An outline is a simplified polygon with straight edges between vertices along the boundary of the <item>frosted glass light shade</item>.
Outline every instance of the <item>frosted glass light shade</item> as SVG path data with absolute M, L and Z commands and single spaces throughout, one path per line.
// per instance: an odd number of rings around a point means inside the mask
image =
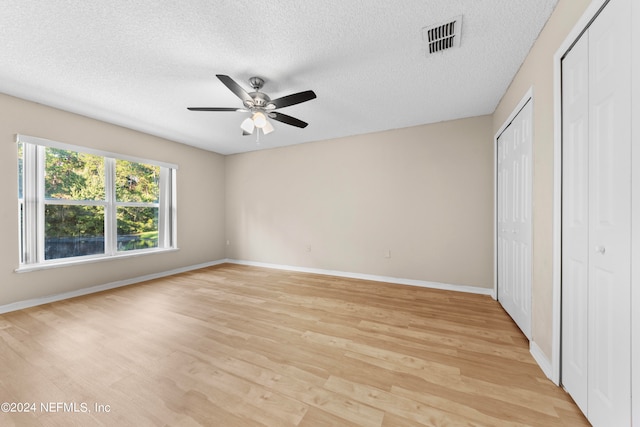
M 266 123 L 262 129 L 263 133 L 266 135 L 274 131 L 274 127 L 272 125 L 269 121 L 266 121 Z
M 259 128 L 263 128 L 266 124 L 267 123 L 266 116 L 262 113 L 258 111 L 252 117 L 254 125 Z
M 241 126 L 240 126 L 242 130 L 249 134 L 253 133 L 255 127 L 254 122 L 251 118 L 247 118 L 242 122 Z

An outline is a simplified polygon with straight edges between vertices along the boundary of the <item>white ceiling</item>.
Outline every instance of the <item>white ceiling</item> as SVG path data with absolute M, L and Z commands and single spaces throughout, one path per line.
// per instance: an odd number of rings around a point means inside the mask
M 558 0 L 323 0 L 317 1 L 257 0 L 2 0 L 0 16 L 0 92 L 49 105 L 219 153 L 228 154 L 430 123 L 492 113 L 554 8 Z M 303 130 L 273 121 L 276 131 L 257 142 L 255 135 L 242 137 L 239 125 L 248 113 L 228 112 L 189 112 L 186 107 L 241 107 L 241 101 L 214 76 L 225 73 L 249 91 L 248 78 L 255 75 L 267 80 L 262 91 L 274 98 L 309 89 L 317 93 L 317 99 L 278 110 L 310 123 Z M 421 28 L 463 15 L 461 47 L 426 57 Z

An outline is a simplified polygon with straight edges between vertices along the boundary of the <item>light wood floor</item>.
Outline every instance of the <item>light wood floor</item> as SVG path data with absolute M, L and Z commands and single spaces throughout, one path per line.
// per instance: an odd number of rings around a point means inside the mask
M 277 426 L 537 426 L 588 425 L 567 394 L 547 380 L 530 355 L 526 340 L 498 304 L 491 297 L 226 264 L 93 295 L 0 315 L 0 402 L 36 403 L 35 413 L 0 413 L 1 426 Z

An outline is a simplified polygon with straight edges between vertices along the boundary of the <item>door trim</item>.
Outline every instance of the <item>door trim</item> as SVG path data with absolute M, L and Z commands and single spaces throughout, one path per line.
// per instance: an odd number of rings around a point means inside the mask
M 632 22 L 631 29 L 632 56 L 631 61 L 632 72 L 631 83 L 631 119 L 632 125 L 631 132 L 632 156 L 632 177 L 631 210 L 632 218 L 640 218 L 640 174 L 633 166 L 640 165 L 640 141 L 640 55 L 637 50 L 640 45 L 640 3 L 634 0 L 631 4 L 631 18 Z M 632 224 L 631 247 L 631 302 L 632 306 L 631 317 L 631 367 L 632 423 L 640 424 L 640 315 L 637 310 L 640 306 L 640 227 Z

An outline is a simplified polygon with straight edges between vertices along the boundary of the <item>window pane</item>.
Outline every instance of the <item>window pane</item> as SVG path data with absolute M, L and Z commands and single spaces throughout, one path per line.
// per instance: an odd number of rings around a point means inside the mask
M 105 183 L 104 158 L 100 156 L 87 154 L 68 150 L 64 150 L 47 147 L 45 151 L 45 198 L 50 199 L 81 200 L 105 200 Z
M 118 251 L 124 251 L 158 247 L 158 215 L 159 209 L 154 207 L 117 207 Z
M 87 148 L 57 145 L 54 141 L 43 141 L 29 136 L 19 136 L 17 143 L 17 187 L 20 234 L 19 238 L 21 265 L 37 265 L 45 261 L 89 256 L 93 259 L 116 255 L 115 250 L 120 251 L 118 255 L 123 255 L 128 251 L 147 249 L 151 251 L 165 246 L 164 233 L 173 236 L 171 228 L 175 222 L 171 191 L 174 172 L 172 168 L 147 164 L 145 160 L 123 160 L 109 154 Z M 167 200 L 161 200 L 166 190 L 169 194 Z M 172 247 L 169 241 L 166 247 Z
M 104 206 L 51 205 L 45 205 L 45 259 L 55 259 L 104 253 Z
M 141 163 L 132 162 L 124 160 L 116 160 L 116 200 L 119 202 L 138 202 L 157 203 L 159 200 L 159 187 L 160 167 Z

